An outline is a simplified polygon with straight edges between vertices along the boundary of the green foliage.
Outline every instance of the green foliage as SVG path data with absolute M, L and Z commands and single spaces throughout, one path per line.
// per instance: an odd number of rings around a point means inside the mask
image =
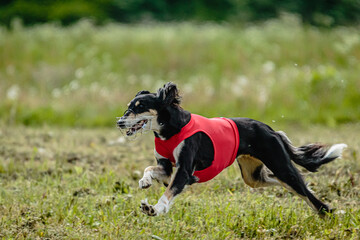
M 46 0 L 8 0 L 0 2 L 0 22 L 4 23 L 8 25 L 14 17 L 19 17 L 27 24 L 51 21 L 58 21 L 66 25 L 83 18 L 90 18 L 99 23 L 106 21 L 135 22 L 148 21 L 218 21 L 216 22 L 228 21 L 236 23 L 240 23 L 256 21 L 261 21 L 279 17 L 284 12 L 293 13 L 299 15 L 304 23 L 315 25 L 328 27 L 337 25 L 352 24 L 358 23 L 360 19 L 360 5 L 358 0 L 334 1 L 315 1 L 310 0 L 298 1 L 274 0 L 181 0 L 95 0 L 91 1 L 79 0 L 52 1 Z
M 319 123 L 334 126 L 340 123 L 354 122 L 360 120 L 360 83 L 359 79 L 360 39 L 359 29 L 353 28 L 337 28 L 330 30 L 303 27 L 297 18 L 292 16 L 286 16 L 282 19 L 245 27 L 226 26 L 211 24 L 204 25 L 178 24 L 129 26 L 110 24 L 98 28 L 86 20 L 69 27 L 48 24 L 25 28 L 17 21 L 13 22 L 11 30 L 0 28 L 0 106 L 1 122 L 8 124 L 80 126 L 84 127 L 105 126 L 113 126 L 117 116 L 121 116 L 127 104 L 134 96 L 137 91 L 145 89 L 155 91 L 169 80 L 177 83 L 183 96 L 183 106 L 190 111 L 207 116 L 251 117 L 267 122 L 308 124 Z
M 79 0 L 73 1 L 69 0 L 61 1 L 37 0 L 16 0 L 14 1 L 10 1 L 1 4 L 0 15 L 0 22 L 4 23 L 8 26 L 13 18 L 19 18 L 23 20 L 25 24 L 31 24 L 50 21 L 57 21 L 66 25 L 74 22 L 82 18 L 89 18 L 100 22 L 108 18 L 106 13 L 102 7 L 103 4 L 106 4 L 106 1 L 87 1 Z

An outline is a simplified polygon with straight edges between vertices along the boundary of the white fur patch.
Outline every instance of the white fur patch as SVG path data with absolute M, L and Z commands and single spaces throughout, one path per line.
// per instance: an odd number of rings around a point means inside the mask
M 170 202 L 166 196 L 164 195 L 163 194 L 161 198 L 160 198 L 158 202 L 154 207 L 158 215 L 159 214 L 163 214 L 168 212 L 170 208 Z
M 291 141 L 288 137 L 285 132 L 281 131 L 277 131 L 277 132 L 281 137 L 284 142 L 290 147 L 292 152 L 296 155 L 301 155 L 305 153 L 297 148 L 298 147 L 293 146 Z
M 343 143 L 341 144 L 336 144 L 332 146 L 331 147 L 326 153 L 324 157 L 323 158 L 323 159 L 330 158 L 337 158 L 342 156 L 343 149 L 347 147 L 347 145 Z
M 285 132 L 281 131 L 277 131 L 277 133 L 281 135 L 286 139 L 289 144 L 292 144 L 291 140 L 289 139 Z
M 145 169 L 144 174 L 143 178 L 139 181 L 139 188 L 144 189 L 142 188 L 147 188 L 152 185 L 152 175 L 151 177 L 152 172 L 150 171 L 146 171 Z
M 177 163 L 181 152 L 183 147 L 185 143 L 184 141 L 186 140 L 183 140 L 183 141 L 179 143 L 177 147 L 173 150 L 173 155 L 175 159 L 176 163 Z

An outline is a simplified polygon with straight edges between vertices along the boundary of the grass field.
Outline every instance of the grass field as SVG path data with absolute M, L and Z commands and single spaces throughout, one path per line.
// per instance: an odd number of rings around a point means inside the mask
M 308 173 L 302 171 L 307 181 L 318 197 L 337 210 L 333 218 L 321 219 L 312 211 L 304 201 L 280 187 L 253 190 L 244 184 L 239 169 L 235 164 L 208 183 L 192 185 L 176 198 L 175 203 L 168 214 L 158 217 L 148 217 L 139 210 L 140 200 L 147 198 L 152 204 L 156 202 L 166 188 L 157 183 L 147 190 L 138 190 L 138 181 L 145 167 L 154 164 L 153 153 L 153 141 L 151 133 L 138 140 L 129 142 L 124 140 L 116 129 L 100 129 L 88 130 L 44 127 L 40 128 L 11 127 L 0 129 L 0 238 L 31 239 L 201 239 L 236 239 L 245 238 L 268 239 L 272 238 L 319 239 L 359 239 L 360 235 L 359 179 L 360 167 L 358 156 L 360 152 L 359 125 L 353 124 L 340 127 L 335 131 L 326 127 L 290 128 L 281 129 L 286 131 L 296 145 L 317 141 L 328 143 L 346 142 L 349 146 L 343 158 L 322 167 L 318 173 Z
M 360 239 L 360 215 L 359 199 L 360 109 L 360 30 L 355 27 L 340 27 L 329 30 L 302 26 L 296 17 L 286 16 L 281 19 L 260 24 L 243 26 L 181 23 L 145 25 L 116 25 L 95 26 L 86 20 L 69 27 L 47 24 L 26 28 L 15 20 L 10 30 L 0 26 L 0 238 L 7 239 L 277 239 Z M 285 130 L 296 145 L 312 142 L 337 143 L 343 142 L 349 145 L 342 159 L 322 167 L 317 174 L 302 172 L 317 196 L 337 210 L 333 218 L 321 219 L 300 199 L 281 188 L 251 189 L 244 184 L 237 166 L 230 167 L 209 183 L 193 185 L 178 197 L 168 215 L 152 218 L 144 215 L 139 211 L 140 200 L 147 198 L 154 204 L 166 189 L 158 183 L 146 190 L 138 190 L 138 181 L 145 167 L 154 163 L 153 152 L 153 141 L 151 133 L 134 142 L 126 141 L 115 128 L 115 118 L 122 115 L 129 101 L 137 91 L 145 89 L 155 91 L 167 81 L 172 81 L 179 85 L 185 109 L 207 116 L 252 117 L 269 124 L 277 130 Z

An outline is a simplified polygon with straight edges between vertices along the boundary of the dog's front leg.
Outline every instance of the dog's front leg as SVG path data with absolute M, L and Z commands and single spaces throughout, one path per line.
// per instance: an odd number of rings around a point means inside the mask
M 145 168 L 143 177 L 139 181 L 139 186 L 141 189 L 145 189 L 150 187 L 152 184 L 152 179 L 156 178 L 159 175 L 163 172 L 163 170 L 162 166 L 150 166 L 146 168 Z
M 152 180 L 154 179 L 158 181 L 162 182 L 167 185 L 169 177 L 164 170 L 163 166 L 149 166 L 144 170 L 144 174 L 142 178 L 139 182 L 139 186 L 141 189 L 145 189 L 150 187 L 152 184 Z
M 158 203 L 154 206 L 150 205 L 147 201 L 148 200 L 142 200 L 141 203 L 141 210 L 146 214 L 150 216 L 155 216 L 166 213 L 169 211 L 172 202 L 175 196 L 183 191 L 185 185 L 189 183 L 189 173 L 185 170 L 183 168 L 179 167 L 176 172 L 174 177 L 172 181 L 168 186 L 165 192 L 158 201 Z
M 158 201 L 158 203 L 154 206 L 150 205 L 146 200 L 141 201 L 141 210 L 146 214 L 150 216 L 155 216 L 166 213 L 169 211 L 172 202 L 175 196 L 182 192 L 186 184 L 187 185 L 196 182 L 196 177 L 192 176 L 193 168 L 192 170 L 194 154 L 194 149 L 183 143 L 178 146 L 180 148 L 173 151 L 178 153 L 174 154 L 176 159 L 176 171 L 173 175 L 172 179 L 165 192 Z
M 161 158 L 162 159 L 157 158 L 157 161 L 158 165 L 156 166 L 151 166 L 147 167 L 144 171 L 144 174 L 142 178 L 139 182 L 139 186 L 142 190 L 143 189 L 150 187 L 152 184 L 152 180 L 154 179 L 160 182 L 162 182 L 167 186 L 169 182 L 172 172 L 172 164 L 169 159 Z

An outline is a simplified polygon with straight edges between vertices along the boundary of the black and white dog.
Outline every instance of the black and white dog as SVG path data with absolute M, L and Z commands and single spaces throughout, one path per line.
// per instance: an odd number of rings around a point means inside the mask
M 275 131 L 264 123 L 248 118 L 231 118 L 230 121 L 234 123 L 239 140 L 236 144 L 236 152 L 230 164 L 236 159 L 240 168 L 245 183 L 254 188 L 269 186 L 280 185 L 295 193 L 305 200 L 313 209 L 321 215 L 332 211 L 328 206 L 315 197 L 307 187 L 302 177 L 290 160 L 312 172 L 316 172 L 321 165 L 332 161 L 341 156 L 343 149 L 348 146 L 344 144 L 336 144 L 329 147 L 318 144 L 311 144 L 298 147 L 293 146 L 284 132 Z M 174 197 L 183 191 L 184 187 L 200 180 L 195 173 L 211 168 L 215 154 L 214 140 L 208 134 L 200 130 L 180 141 L 171 152 L 173 156 L 173 162 L 166 156 L 162 156 L 155 147 L 155 157 L 157 161 L 157 166 L 150 166 L 145 169 L 143 177 L 139 182 L 139 187 L 143 189 L 150 187 L 154 179 L 164 183 L 168 187 L 156 205 L 152 206 L 145 200 L 141 201 L 141 208 L 144 213 L 150 216 L 154 216 L 168 212 Z M 117 122 L 118 128 L 125 130 L 128 136 L 134 135 L 146 127 L 155 133 L 155 140 L 164 141 L 170 141 L 180 134 L 194 116 L 180 107 L 180 98 L 176 84 L 168 83 L 155 94 L 148 91 L 140 91 L 128 105 L 128 109 Z M 218 134 L 216 138 L 223 138 Z

